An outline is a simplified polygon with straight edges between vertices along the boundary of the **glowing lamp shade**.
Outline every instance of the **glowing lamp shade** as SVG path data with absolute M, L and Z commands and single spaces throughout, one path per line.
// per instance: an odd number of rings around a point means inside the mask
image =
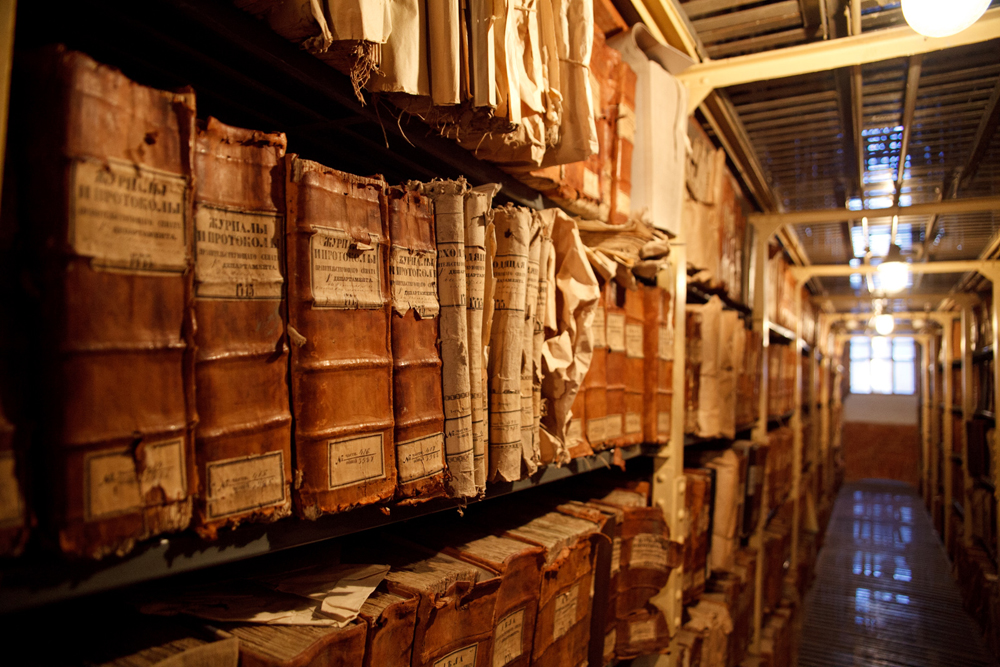
M 877 333 L 884 336 L 892 333 L 894 329 L 894 317 L 890 314 L 881 314 L 874 317 L 874 325 Z
M 902 12 L 907 23 L 917 32 L 925 36 L 938 38 L 954 35 L 969 27 L 982 16 L 990 4 L 990 0 L 950 0 L 946 2 L 939 0 L 902 0 Z
M 903 259 L 899 246 L 894 245 L 890 247 L 889 253 L 878 267 L 878 271 L 882 288 L 886 293 L 893 294 L 898 292 L 906 288 L 909 276 L 909 268 L 907 264 Z

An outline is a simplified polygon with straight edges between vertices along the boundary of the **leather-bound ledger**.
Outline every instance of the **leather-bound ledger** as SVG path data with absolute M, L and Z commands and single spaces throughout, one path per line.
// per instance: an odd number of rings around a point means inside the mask
M 613 224 L 625 224 L 631 215 L 631 171 L 636 129 L 636 120 L 635 103 L 637 78 L 636 74 L 627 62 L 621 61 L 614 67 L 614 74 L 618 80 L 616 117 L 613 121 L 614 129 L 614 138 L 612 154 L 612 171 L 609 221 Z
M 645 442 L 663 445 L 669 443 L 671 435 L 673 384 L 673 350 L 674 346 L 673 305 L 670 291 L 658 287 L 641 286 L 644 305 L 644 350 L 645 354 L 643 420 Z
M 295 491 L 296 511 L 307 519 L 391 498 L 396 484 L 396 465 L 393 441 L 392 364 L 390 349 L 390 301 L 388 297 L 389 245 L 386 238 L 385 183 L 383 179 L 354 176 L 290 155 L 286 157 L 288 304 L 288 332 L 291 345 L 291 393 L 295 427 L 295 468 L 301 483 Z
M 36 344 L 43 408 L 39 437 L 46 447 L 47 481 L 53 523 L 63 552 L 96 558 L 129 552 L 137 540 L 188 527 L 191 516 L 191 495 L 199 488 L 193 453 L 194 404 L 193 341 L 191 321 L 192 265 L 191 167 L 195 112 L 193 92 L 172 93 L 143 86 L 82 54 L 54 46 L 37 55 L 30 72 L 29 150 L 26 157 L 27 197 L 33 204 L 24 207 L 34 281 L 41 298 Z
M 444 421 L 441 376 L 441 360 L 438 348 L 439 318 L 440 310 L 437 291 L 437 252 L 432 204 L 429 198 L 412 188 L 390 188 L 388 197 L 390 248 L 389 280 L 392 308 L 391 328 L 393 368 L 394 435 L 398 475 L 397 498 L 435 497 L 445 494 L 444 480 L 446 475 Z
M 539 223 L 539 273 L 536 303 L 533 320 L 532 369 L 532 432 L 534 449 L 542 465 L 552 462 L 552 457 L 546 455 L 552 448 L 544 444 L 541 425 L 542 409 L 543 359 L 545 351 L 545 343 L 548 331 L 555 332 L 558 328 L 555 299 L 555 272 L 556 258 L 552 236 L 555 211 L 535 213 Z
M 520 395 L 521 415 L 520 422 L 523 464 L 528 475 L 535 474 L 540 463 L 540 454 L 538 444 L 535 439 L 534 400 L 534 324 L 538 305 L 539 263 L 541 248 L 541 226 L 537 213 L 532 213 L 529 225 L 528 257 L 524 315 L 522 326 L 522 349 L 520 367 Z
M 711 469 L 685 469 L 685 509 L 688 518 L 687 533 L 684 545 L 683 584 L 683 602 L 685 606 L 695 603 L 705 588 L 711 530 L 713 487 Z
M 494 210 L 496 250 L 493 260 L 493 276 L 494 286 L 492 323 L 488 364 L 489 389 L 489 481 L 518 481 L 521 476 L 522 445 L 521 428 L 521 377 L 526 289 L 527 283 L 531 213 L 523 208 L 508 205 Z
M 411 659 L 419 595 L 397 591 L 393 593 L 388 591 L 387 585 L 384 581 L 362 606 L 359 615 L 368 625 L 363 667 L 380 667 L 393 664 L 410 665 Z
M 211 118 L 199 124 L 195 150 L 195 250 L 196 392 L 199 421 L 195 434 L 196 461 L 203 484 L 197 505 L 198 530 L 205 536 L 214 536 L 218 528 L 245 520 L 272 521 L 291 514 L 291 420 L 287 381 L 288 355 L 284 323 L 284 172 L 285 136 L 232 127 Z
M 469 367 L 469 344 L 466 299 L 467 280 L 465 266 L 465 197 L 468 187 L 463 178 L 454 181 L 438 180 L 424 185 L 423 190 L 433 199 L 437 248 L 437 286 L 441 311 L 439 329 L 441 355 L 446 459 L 450 476 L 448 483 L 449 494 L 454 497 L 476 497 L 473 430 L 472 424 L 471 381 Z
M 629 446 L 644 442 L 644 426 L 643 421 L 646 366 L 653 363 L 654 359 L 647 359 L 645 352 L 645 322 L 643 293 L 640 288 L 624 290 L 625 338 L 625 389 L 622 446 Z
M 223 625 L 224 630 L 239 640 L 240 667 L 356 667 L 364 662 L 367 624 L 356 620 L 341 628 L 332 626 L 294 625 L 265 625 L 255 624 Z
M 607 440 L 607 360 L 608 356 L 607 327 L 607 284 L 600 289 L 600 295 L 591 330 L 593 345 L 591 365 L 585 377 L 581 392 L 584 402 L 582 432 L 587 444 L 592 451 L 597 451 L 605 448 Z
M 528 520 L 521 525 L 506 532 L 507 536 L 544 547 L 545 551 L 545 565 L 542 572 L 542 582 L 538 598 L 539 609 L 535 629 L 535 637 L 531 664 L 539 666 L 584 664 L 588 657 L 590 640 L 595 551 L 591 539 L 598 529 L 595 523 L 557 512 L 550 512 Z
M 619 285 L 616 280 L 609 280 L 605 286 L 606 327 L 608 348 L 606 366 L 607 387 L 606 391 L 607 411 L 605 419 L 605 444 L 609 447 L 622 447 L 627 441 L 625 434 L 626 400 L 628 375 L 627 336 L 627 317 L 625 306 L 627 290 Z
M 491 258 L 487 252 L 487 230 L 492 230 L 492 200 L 499 188 L 497 183 L 472 188 L 465 194 L 465 232 L 466 310 L 467 320 L 474 462 L 474 482 L 478 494 L 485 493 L 487 473 L 487 455 L 489 443 L 488 416 L 488 403 L 486 387 L 484 329 L 485 303 L 492 300 L 492 293 L 486 294 L 486 275 L 488 261 L 492 274 Z

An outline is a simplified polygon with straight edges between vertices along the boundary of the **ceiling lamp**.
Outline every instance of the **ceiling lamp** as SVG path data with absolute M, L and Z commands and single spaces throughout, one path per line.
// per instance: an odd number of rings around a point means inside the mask
M 890 246 L 889 252 L 878 266 L 878 271 L 882 290 L 889 294 L 897 293 L 907 287 L 910 272 L 908 264 L 904 260 L 900 247 L 895 244 Z
M 894 329 L 894 320 L 893 315 L 889 313 L 879 314 L 874 317 L 874 326 L 878 334 L 884 336 L 891 334 Z
M 969 27 L 982 16 L 990 4 L 990 0 L 952 0 L 945 2 L 938 0 L 902 0 L 902 10 L 905 20 L 916 32 L 928 37 L 937 38 L 950 36 L 958 33 Z

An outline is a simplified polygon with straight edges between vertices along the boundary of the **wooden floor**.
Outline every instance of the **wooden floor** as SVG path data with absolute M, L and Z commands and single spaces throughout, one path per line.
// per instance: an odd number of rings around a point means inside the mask
M 996 665 L 986 649 L 977 625 L 962 609 L 960 593 L 950 573 L 950 565 L 921 499 L 908 484 L 886 480 L 867 480 L 845 484 L 840 491 L 816 569 L 816 578 L 806 598 L 799 658 L 799 666 L 954 667 Z

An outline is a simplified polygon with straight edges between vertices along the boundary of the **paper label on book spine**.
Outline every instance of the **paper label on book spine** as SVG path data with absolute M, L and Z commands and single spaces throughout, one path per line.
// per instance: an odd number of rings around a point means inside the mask
M 762 480 L 761 471 L 763 466 L 755 465 L 749 467 L 748 474 L 747 488 L 755 491 Z
M 631 434 L 642 433 L 642 416 L 638 413 L 626 413 L 625 418 L 625 433 L 630 435 Z
M 618 116 L 616 130 L 619 138 L 624 141 L 634 142 L 636 130 L 636 118 L 634 108 L 623 103 L 618 106 Z
M 657 432 L 663 434 L 670 435 L 671 431 L 671 413 L 667 411 L 659 411 L 657 414 Z
M 584 168 L 583 175 L 583 194 L 591 199 L 602 200 L 599 174 L 588 168 Z
M 273 212 L 253 211 L 199 203 L 195 212 L 195 275 L 196 297 L 206 299 L 272 300 L 281 298 L 283 282 L 280 267 L 282 224 L 282 216 Z
M 367 482 L 386 478 L 383 443 L 383 433 L 328 441 L 329 485 L 330 490 L 347 487 Z
M 210 519 L 214 519 L 267 507 L 282 503 L 286 500 L 285 493 L 284 459 L 282 450 L 257 456 L 243 457 L 220 461 L 210 462 L 206 465 L 207 481 L 207 514 Z
M 647 533 L 641 533 L 632 538 L 629 566 L 633 568 L 650 569 L 662 571 L 668 570 L 668 556 L 666 546 L 660 536 Z
M 505 616 L 496 624 L 493 636 L 493 658 L 492 663 L 493 667 L 503 667 L 522 655 L 523 649 L 523 626 L 525 610 L 521 608 Z
M 627 324 L 625 330 L 625 344 L 626 354 L 628 358 L 644 358 L 643 343 L 643 326 L 640 324 Z
M 615 415 L 608 415 L 605 419 L 605 437 L 611 439 L 621 437 L 623 434 L 623 415 L 619 414 Z
M 618 313 L 608 313 L 606 316 L 607 340 L 607 344 L 611 352 L 626 352 L 625 324 L 625 318 L 624 314 Z
M 568 632 L 576 622 L 577 618 L 577 606 L 579 595 L 580 584 L 578 582 L 567 591 L 557 595 L 554 604 L 553 629 L 553 640 L 557 640 Z
M 478 644 L 473 644 L 452 652 L 433 663 L 433 667 L 475 667 L 478 647 Z
M 390 252 L 390 265 L 389 269 L 391 301 L 393 309 L 402 316 L 412 308 L 420 318 L 435 318 L 439 312 L 437 285 L 437 253 L 433 251 L 420 251 L 392 245 Z
M 142 444 L 146 467 L 137 475 L 135 459 L 130 451 L 113 450 L 88 454 L 85 460 L 86 521 L 92 521 L 137 511 L 144 507 L 144 499 L 151 490 L 159 488 L 168 501 L 181 500 L 186 495 L 183 438 Z
M 398 474 L 400 483 L 412 482 L 430 477 L 444 471 L 444 433 L 439 433 L 396 444 Z
M 94 267 L 135 272 L 183 273 L 187 267 L 188 181 L 182 176 L 140 166 L 128 161 L 109 158 L 104 160 L 78 159 L 72 162 L 69 242 L 76 254 L 91 258 Z
M 571 420 L 566 431 L 566 436 L 567 444 L 571 445 L 576 443 L 583 439 L 583 434 L 582 419 L 576 418 Z
M 21 488 L 16 475 L 16 460 L 13 451 L 0 452 L 0 527 L 11 527 L 23 524 L 24 518 L 24 508 Z
M 661 323 L 659 327 L 658 338 L 658 358 L 662 360 L 672 360 L 674 349 L 674 333 L 672 327 L 665 323 Z
M 342 309 L 379 309 L 384 303 L 382 284 L 382 261 L 378 242 L 372 239 L 367 243 L 356 243 L 345 230 L 314 226 L 315 232 L 310 239 L 310 265 L 311 285 L 314 307 Z
M 596 418 L 594 419 L 587 420 L 587 437 L 590 442 L 596 444 L 602 443 L 606 438 L 606 422 L 605 418 Z
M 604 641 L 604 648 L 603 657 L 607 659 L 612 658 L 617 641 L 617 636 L 616 629 L 612 628 L 606 635 Z
M 629 641 L 630 645 L 635 645 L 656 640 L 656 621 L 655 617 L 647 620 L 629 623 Z
M 616 213 L 628 217 L 631 213 L 631 203 L 629 194 L 618 188 L 615 207 Z
M 622 541 L 621 537 L 615 536 L 613 540 L 611 560 L 611 571 L 613 574 L 619 572 L 621 568 L 621 555 Z
M 592 332 L 593 348 L 602 348 L 607 347 L 606 324 L 606 317 L 605 308 L 598 306 L 594 312 L 594 318 L 592 328 Z

